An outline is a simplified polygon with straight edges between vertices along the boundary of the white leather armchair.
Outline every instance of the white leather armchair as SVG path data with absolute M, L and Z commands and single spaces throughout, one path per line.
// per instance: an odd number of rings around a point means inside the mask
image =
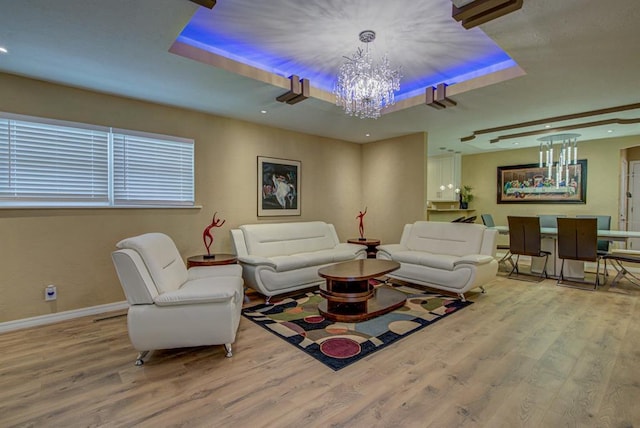
M 142 365 L 151 350 L 221 344 L 225 346 L 227 358 L 232 356 L 231 345 L 235 339 L 240 320 L 244 292 L 241 265 L 235 265 L 186 268 L 184 262 L 171 238 L 161 233 L 149 233 L 125 239 L 117 243 L 118 250 L 112 253 L 112 259 L 129 304 L 128 317 L 128 330 L 131 342 L 140 353 L 136 360 L 136 365 Z

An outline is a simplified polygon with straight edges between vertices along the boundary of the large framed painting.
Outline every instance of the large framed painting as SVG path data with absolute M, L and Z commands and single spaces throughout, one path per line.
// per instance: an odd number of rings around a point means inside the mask
M 506 203 L 563 203 L 586 204 L 587 178 L 587 160 L 579 160 L 576 164 L 559 167 L 557 163 L 551 166 L 541 167 L 537 164 L 531 164 L 497 167 L 497 203 L 501 204 Z
M 258 216 L 293 216 L 301 214 L 300 185 L 301 161 L 274 158 L 258 156 L 257 172 L 258 180 L 257 202 L 258 210 Z

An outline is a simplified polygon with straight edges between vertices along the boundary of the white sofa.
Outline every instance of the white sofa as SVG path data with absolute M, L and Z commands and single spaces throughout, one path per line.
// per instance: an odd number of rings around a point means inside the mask
M 231 230 L 232 239 L 238 259 L 243 269 L 243 278 L 246 286 L 250 287 L 267 297 L 267 302 L 271 296 L 320 285 L 325 280 L 317 274 L 319 268 L 333 263 L 366 258 L 366 246 L 347 243 L 340 243 L 333 225 L 318 221 L 312 222 L 298 222 L 242 225 L 237 229 Z
M 464 293 L 475 287 L 480 287 L 495 278 L 498 268 L 498 263 L 495 258 L 497 230 L 478 224 L 418 221 L 412 224 L 406 224 L 399 244 L 378 245 L 377 258 L 398 261 L 402 267 L 387 275 L 393 278 L 433 288 L 455 293 L 465 300 Z

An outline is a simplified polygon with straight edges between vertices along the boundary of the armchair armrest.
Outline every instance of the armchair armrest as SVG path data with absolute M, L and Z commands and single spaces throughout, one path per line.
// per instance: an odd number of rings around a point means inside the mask
M 490 263 L 494 258 L 490 256 L 479 254 L 472 254 L 470 255 L 461 256 L 460 259 L 454 262 L 454 267 L 465 264 L 481 265 Z
M 245 256 L 238 257 L 238 260 L 242 263 L 253 265 L 265 265 L 271 267 L 275 269 L 276 265 L 271 259 L 260 256 L 256 256 L 249 255 Z
M 231 276 L 235 276 L 240 277 L 242 274 L 242 269 L 240 265 L 236 264 L 230 264 L 228 265 L 206 266 L 196 266 L 191 268 L 187 270 L 188 280 L 198 279 L 210 277 Z
M 384 244 L 386 245 L 381 245 L 377 247 L 378 251 L 378 255 L 379 254 L 386 256 L 387 258 L 391 258 L 391 256 L 394 252 L 403 251 L 407 251 L 408 249 L 407 247 L 401 244 Z
M 366 250 L 368 246 L 364 245 L 351 243 L 338 243 L 335 247 L 336 250 L 353 250 L 355 249 L 356 251 L 361 250 Z
M 226 302 L 231 300 L 238 295 L 238 284 L 233 282 L 225 283 L 216 282 L 215 284 L 210 284 L 205 281 L 197 281 L 197 283 L 191 284 L 187 283 L 180 289 L 158 295 L 154 299 L 154 303 L 159 306 L 170 306 L 222 302 Z

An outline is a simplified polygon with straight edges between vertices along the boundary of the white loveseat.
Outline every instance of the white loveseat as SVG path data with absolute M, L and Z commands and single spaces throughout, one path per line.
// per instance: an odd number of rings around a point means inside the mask
M 317 273 L 319 268 L 333 263 L 366 258 L 366 246 L 347 243 L 340 243 L 333 225 L 318 221 L 312 222 L 298 222 L 242 225 L 237 229 L 231 230 L 232 239 L 238 259 L 243 269 L 243 278 L 246 286 L 250 287 L 267 297 L 267 301 L 272 296 L 319 285 L 325 281 Z
M 399 244 L 391 244 L 378 246 L 377 258 L 398 261 L 402 267 L 387 275 L 393 278 L 455 293 L 465 300 L 464 293 L 475 287 L 480 287 L 495 278 L 498 268 L 498 263 L 495 258 L 497 230 L 477 224 L 418 221 L 412 224 L 406 224 Z

